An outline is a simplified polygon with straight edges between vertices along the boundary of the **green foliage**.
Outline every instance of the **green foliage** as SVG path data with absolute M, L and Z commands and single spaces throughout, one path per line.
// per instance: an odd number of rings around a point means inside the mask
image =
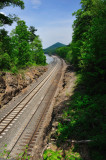
M 24 2 L 21 0 L 13 0 L 15 1 L 11 0 L 1 0 L 0 3 L 0 9 L 4 9 L 2 8 L 9 6 L 14 6 L 12 7 L 18 6 L 22 9 L 24 9 Z M 2 26 L 6 24 L 10 25 L 14 22 L 12 21 L 16 21 L 17 19 L 18 18 L 14 15 L 11 15 L 7 16 L 1 13 L 0 14 L 0 26 Z
M 71 44 L 66 48 L 69 49 L 64 56 L 64 48 L 61 48 L 60 52 L 57 52 L 57 54 L 65 59 L 72 64 L 74 64 L 74 66 L 80 74 L 79 78 L 77 81 L 77 87 L 74 94 L 71 98 L 70 107 L 66 110 L 64 114 L 63 119 L 68 117 L 68 120 L 70 117 L 70 122 L 59 123 L 57 132 L 58 136 L 58 142 L 68 139 L 85 140 L 89 139 L 93 141 L 89 143 L 90 155 L 92 159 L 99 160 L 105 160 L 105 150 L 104 152 L 105 144 L 105 134 L 106 130 L 105 119 L 105 113 L 104 113 L 106 101 L 105 89 L 106 87 L 105 78 L 106 70 L 105 72 L 106 54 L 106 15 L 106 0 L 81 0 L 81 7 L 78 11 L 72 14 L 76 16 L 73 26 L 73 36 Z
M 66 55 L 69 50 L 69 48 L 65 46 L 66 47 L 61 47 L 56 50 L 56 54 L 65 59 L 66 57 Z
M 46 160 L 62 160 L 64 158 L 66 160 L 82 160 L 80 157 L 79 153 L 75 152 L 72 152 L 72 150 L 65 153 L 65 157 L 62 156 L 62 151 L 58 150 L 60 151 L 55 151 L 48 149 L 49 150 L 45 150 L 43 154 L 43 159 Z
M 82 160 L 82 159 L 79 154 L 80 153 L 69 151 L 66 153 L 65 160 Z
M 31 156 L 28 155 L 28 145 L 27 145 L 23 148 L 24 150 L 24 151 L 18 154 L 17 157 L 14 158 L 17 160 L 27 160 L 25 159 L 30 160 Z M 7 151 L 7 144 L 5 144 L 1 149 L 0 158 L 4 158 L 8 160 L 8 159 L 12 158 L 8 155 L 10 155 L 10 152 Z
M 8 32 L 4 29 L 0 29 L 0 54 L 8 52 L 9 56 L 11 53 L 11 47 L 10 43 L 11 39 L 8 34 Z
M 11 59 L 10 55 L 11 51 L 11 47 L 10 43 L 11 39 L 8 35 L 8 32 L 4 30 L 6 29 L 0 29 L 0 68 L 3 70 L 10 69 L 11 67 Z
M 4 70 L 10 69 L 11 66 L 10 65 L 11 59 L 10 61 L 10 56 L 6 53 L 2 54 L 4 55 L 0 55 L 0 68 Z
M 24 152 L 19 153 L 17 157 L 16 156 L 16 160 L 27 160 L 25 159 L 30 160 L 31 156 L 28 155 L 28 145 L 27 145 L 23 148 L 24 150 Z
M 11 33 L 11 38 L 8 34 L 8 32 L 3 29 L 0 30 L 0 69 L 3 70 L 9 70 L 13 72 L 13 73 L 17 73 L 18 71 L 18 69 L 28 66 L 31 66 L 37 64 L 45 65 L 46 63 L 46 58 L 43 52 L 41 41 L 39 38 L 39 36 L 36 36 L 34 32 L 37 30 L 33 27 L 31 27 L 28 31 L 28 28 L 25 23 L 25 22 L 20 20 L 20 21 L 17 22 L 17 26 L 16 27 Z
M 18 73 L 18 70 L 16 66 L 12 66 L 14 67 L 11 67 L 11 72 L 15 74 Z
M 30 42 L 34 42 L 32 41 L 34 40 L 36 36 L 35 31 L 36 33 L 37 29 L 36 30 L 34 26 L 30 26 L 29 30 L 30 32 Z
M 66 45 L 63 44 L 58 42 L 58 43 L 55 44 L 45 49 L 44 48 L 44 53 L 49 55 L 56 54 L 56 51 L 57 49 L 62 47 Z
M 47 150 L 45 150 L 43 155 L 43 159 L 46 160 L 61 160 L 62 158 L 61 154 L 59 154 L 63 151 L 53 151 L 49 149 Z
M 16 28 L 13 34 L 11 40 L 12 38 L 11 43 L 13 44 L 11 44 L 13 49 L 12 52 L 11 56 L 14 61 L 14 62 L 18 62 L 14 65 L 19 66 L 25 66 L 25 64 L 29 62 L 30 60 L 31 62 L 31 58 L 30 54 L 31 56 L 30 46 L 28 41 L 29 41 L 30 32 L 26 29 L 28 28 L 25 23 L 24 21 L 18 21 L 17 24 Z M 17 57 L 17 61 L 15 60 Z
M 106 101 L 106 96 L 101 97 L 103 101 L 101 104 L 101 102 L 100 95 L 93 96 L 92 99 L 89 95 L 85 95 L 85 93 L 77 92 L 76 92 L 72 98 L 72 101 L 70 102 L 70 106 L 68 110 L 63 114 L 65 114 L 64 116 L 66 119 L 67 115 L 69 119 L 70 117 L 70 123 L 62 124 L 60 123 L 58 127 L 59 138 L 63 139 L 64 136 L 64 139 L 70 138 L 72 137 L 78 140 L 85 139 L 91 139 L 95 137 L 97 133 L 102 135 L 103 134 L 104 136 L 104 129 L 106 128 L 103 128 L 104 120 L 104 105 Z M 88 129 L 90 128 L 91 130 Z M 65 116 L 66 114 L 66 118 Z
M 39 38 L 39 36 L 36 36 L 35 32 L 37 31 L 34 26 L 31 26 L 28 30 L 28 28 L 24 21 L 20 20 L 19 19 L 19 18 L 14 15 L 5 16 L 4 14 L 0 13 L 0 26 L 4 26 L 2 25 L 7 24 L 11 25 L 14 21 L 18 22 L 16 28 L 10 33 L 10 37 L 5 29 L 0 29 L 0 70 L 8 70 L 14 72 L 12 73 L 17 73 L 18 71 L 18 69 L 38 64 L 45 65 L 46 63 L 46 58 L 43 52 L 41 41 Z M 10 6 L 14 6 L 12 7 L 18 6 L 22 9 L 24 9 L 24 2 L 21 0 L 13 0 L 15 1 L 7 0 L 4 0 L 0 1 L 0 9 L 2 9 L 5 7 Z
M 33 41 L 30 45 L 32 54 L 32 61 L 34 62 L 35 60 L 36 64 L 42 64 L 42 65 L 46 64 L 46 58 L 43 52 L 41 41 L 39 38 L 39 36 L 35 36 L 34 40 Z
M 8 16 L 8 17 L 1 13 L 0 14 L 0 27 L 1 27 L 6 24 L 11 25 L 13 23 L 13 19 L 9 17 L 11 16 Z
M 105 144 L 105 134 L 106 130 L 105 119 L 105 113 L 104 113 L 106 101 L 106 95 L 90 95 L 86 94 L 86 92 L 79 88 L 79 93 L 77 90 L 74 94 L 71 98 L 72 98 L 70 102 L 69 108 L 64 112 L 63 121 L 64 123 L 59 123 L 57 133 L 58 134 L 58 138 L 57 142 L 59 143 L 64 141 L 68 139 L 85 140 L 89 139 L 93 141 L 89 143 L 90 154 L 92 158 L 93 156 L 93 159 L 98 160 L 98 155 L 96 158 L 95 156 L 97 152 L 100 158 L 101 156 L 102 158 L 100 159 L 104 160 L 105 150 L 104 152 Z M 66 123 L 67 122 L 64 122 L 64 117 L 66 120 L 67 116 L 69 120 L 70 118 L 70 122 Z
M 7 144 L 5 144 L 1 149 L 0 158 L 5 158 L 7 155 L 9 160 L 10 159 L 9 154 L 11 153 L 9 152 L 8 152 L 6 148 L 7 146 Z M 7 159 L 7 158 L 6 157 L 6 159 Z
M 18 6 L 22 8 L 20 9 L 24 9 L 24 2 L 21 0 L 13 0 L 15 1 L 9 0 L 1 0 L 0 5 L 0 9 L 3 9 L 4 7 L 11 6 L 12 4 L 13 7 Z

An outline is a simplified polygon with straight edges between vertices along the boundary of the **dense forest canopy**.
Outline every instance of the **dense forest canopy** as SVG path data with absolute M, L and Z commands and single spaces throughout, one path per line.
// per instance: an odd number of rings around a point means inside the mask
M 2 13 L 0 13 L 0 24 L 2 27 L 7 24 L 7 25 L 11 25 L 15 19 L 16 23 L 17 21 L 17 25 L 16 28 L 11 31 L 10 36 L 8 33 L 5 29 L 0 29 L 0 70 L 8 70 L 13 72 L 17 72 L 19 68 L 22 68 L 28 66 L 39 64 L 43 65 L 46 64 L 46 58 L 43 52 L 41 41 L 39 37 L 34 33 L 38 30 L 33 26 L 29 26 L 31 27 L 29 29 L 28 27 L 24 21 L 20 20 L 19 19 L 18 17 L 10 15 L 8 16 L 6 16 Z M 4 1 L 0 1 L 0 9 L 2 9 L 7 6 L 11 6 L 12 5 L 13 7 L 18 6 L 22 9 L 24 9 L 24 2 L 20 0 L 2 0 Z
M 88 147 L 90 152 L 90 156 L 92 160 L 105 160 L 105 134 L 106 130 L 105 121 L 105 111 L 104 113 L 106 102 L 106 97 L 105 93 L 106 85 L 105 80 L 106 72 L 105 68 L 106 60 L 106 0 L 81 0 L 81 7 L 82 8 L 72 14 L 75 15 L 76 19 L 73 24 L 73 34 L 72 41 L 69 46 L 57 49 L 57 55 L 67 60 L 70 64 L 74 66 L 74 67 L 77 72 L 78 77 L 76 90 L 71 100 L 69 109 L 65 111 L 64 116 L 68 115 L 68 119 L 70 117 L 71 122 L 68 124 L 59 124 L 58 131 L 59 135 L 58 139 L 63 141 L 67 139 L 86 140 L 92 140 L 92 142 L 88 144 Z

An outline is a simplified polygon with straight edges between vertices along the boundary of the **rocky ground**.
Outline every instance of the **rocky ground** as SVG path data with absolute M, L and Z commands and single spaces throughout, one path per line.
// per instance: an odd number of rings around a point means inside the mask
M 44 130 L 41 134 L 41 138 L 38 141 L 38 146 L 35 146 L 33 160 L 37 160 L 42 159 L 43 151 L 48 148 L 53 150 L 55 151 L 59 149 L 55 144 L 54 134 L 55 134 L 58 125 L 58 121 L 62 114 L 62 112 L 67 106 L 68 101 L 69 103 L 69 98 L 73 93 L 75 85 L 76 77 L 75 72 L 72 66 L 68 66 L 66 64 L 63 70 L 63 73 L 56 96 L 52 104 L 53 108 L 49 111 L 49 114 L 47 118 L 46 116 L 47 122 L 43 125 L 45 125 Z M 17 75 L 15 75 L 11 73 L 4 73 L 2 72 L 0 76 L 0 105 L 1 107 L 6 104 L 15 96 L 21 92 L 25 92 L 23 91 L 27 89 L 25 88 L 35 80 L 47 70 L 47 67 L 38 67 L 36 68 L 29 68 L 25 73 L 21 73 Z M 66 143 L 65 146 L 63 147 L 66 147 Z
M 47 71 L 48 66 L 47 68 L 47 66 L 40 66 L 36 67 L 31 67 L 25 70 L 22 70 L 18 73 L 20 74 L 15 74 L 8 72 L 1 72 L 0 75 L 0 108 L 1 108 L 9 102 L 10 100 L 21 92 L 25 90 L 26 87 L 34 81 L 35 81 L 46 71 Z
M 61 85 L 59 89 L 59 92 L 56 98 L 55 97 L 55 101 L 51 118 L 51 123 L 50 121 L 48 128 L 47 126 L 45 133 L 46 131 L 46 137 L 44 137 L 44 145 L 45 143 L 42 154 L 42 160 L 43 158 L 43 153 L 46 149 L 50 149 L 54 151 L 58 151 L 60 150 L 63 152 L 61 153 L 63 156 L 67 153 L 71 153 L 73 147 L 76 142 L 72 140 L 65 142 L 62 145 L 61 143 L 59 148 L 56 144 L 56 132 L 58 125 L 59 122 L 62 122 L 63 118 L 62 119 L 62 115 L 66 107 L 68 107 L 69 102 L 70 104 L 70 99 L 74 92 L 76 84 L 75 85 L 76 79 L 76 75 L 73 67 L 71 66 L 67 66 L 63 77 Z M 87 144 L 85 143 L 79 143 L 79 148 L 78 152 L 79 152 L 82 158 L 82 159 L 86 160 L 90 160 L 90 158 Z M 68 118 L 66 121 L 68 122 Z M 65 158 L 61 159 L 64 160 L 64 159 Z
M 66 108 L 68 103 L 70 102 L 70 98 L 69 97 L 73 95 L 73 92 L 75 88 L 76 77 L 75 72 L 72 66 L 67 66 L 66 70 L 65 71 L 61 87 L 60 86 L 59 92 L 56 98 L 55 97 L 55 102 L 53 110 L 52 117 L 49 127 L 47 129 L 47 135 L 45 139 L 45 143 L 47 144 L 46 147 L 47 149 L 51 149 L 55 151 L 58 150 L 57 145 L 56 147 L 55 142 L 54 135 L 55 135 L 58 124 L 59 118 L 60 120 L 64 109 Z
M 72 66 L 68 66 L 66 64 L 63 70 L 63 74 L 61 78 L 57 92 L 52 104 L 50 111 L 49 109 L 49 114 L 47 118 L 46 116 L 46 123 L 44 122 L 45 128 L 43 132 L 41 134 L 41 138 L 37 141 L 39 142 L 38 145 L 35 146 L 34 155 L 32 159 L 33 160 L 38 160 L 43 159 L 43 154 L 44 150 L 49 149 L 51 149 L 55 151 L 59 149 L 56 145 L 55 142 L 54 135 L 56 131 L 58 124 L 58 120 L 61 116 L 62 112 L 65 108 L 66 107 L 66 103 L 68 103 L 69 99 L 69 97 L 73 94 L 76 78 L 75 72 Z

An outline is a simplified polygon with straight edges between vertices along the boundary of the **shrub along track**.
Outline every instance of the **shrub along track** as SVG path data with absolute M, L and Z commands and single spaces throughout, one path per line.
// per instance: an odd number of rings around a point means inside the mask
M 23 147 L 27 145 L 28 145 L 28 154 L 31 154 L 33 148 L 36 142 L 37 138 L 38 136 L 39 138 L 39 133 L 42 128 L 42 125 L 46 116 L 46 115 L 48 112 L 51 101 L 54 96 L 59 81 L 61 76 L 61 73 L 63 62 L 58 59 L 53 62 L 53 69 L 51 68 L 48 75 L 46 74 L 43 79 L 39 82 L 31 92 L 29 92 L 27 96 L 23 98 L 21 102 L 16 105 L 6 116 L 1 118 L 0 125 L 1 136 L 0 138 L 2 138 L 3 134 L 7 128 L 8 130 L 10 125 L 18 118 L 19 118 L 19 115 L 22 114 L 29 104 L 30 102 L 35 96 L 41 90 L 43 86 L 46 86 L 46 84 L 49 84 L 49 87 L 47 88 L 45 96 L 43 96 L 40 100 L 40 102 L 35 110 L 30 118 L 28 122 L 24 128 L 20 135 L 15 142 L 10 151 L 12 153 L 10 154 L 13 158 L 14 157 L 18 154 L 23 151 Z

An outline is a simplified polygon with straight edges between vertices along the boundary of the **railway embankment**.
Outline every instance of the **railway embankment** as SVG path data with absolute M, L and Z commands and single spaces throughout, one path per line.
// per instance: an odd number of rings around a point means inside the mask
M 43 73 L 47 71 L 48 67 L 46 66 L 38 66 L 36 67 L 32 67 L 25 69 L 27 70 L 22 70 L 17 74 L 12 73 L 8 72 L 0 72 L 0 108 L 1 108 L 5 105 L 10 101 L 11 101 L 13 97 L 17 96 L 20 92 L 24 92 L 27 88 L 27 86 L 31 84 L 32 82 L 37 80 Z

